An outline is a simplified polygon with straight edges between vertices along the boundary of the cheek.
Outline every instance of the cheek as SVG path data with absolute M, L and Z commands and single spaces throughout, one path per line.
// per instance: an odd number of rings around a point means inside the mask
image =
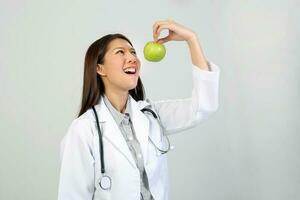
M 112 76 L 115 75 L 119 74 L 123 72 L 124 61 L 115 59 L 114 61 L 110 62 L 109 66 L 107 70 L 107 74 L 112 75 Z
M 139 59 L 137 59 L 137 64 L 139 68 L 141 67 L 141 63 Z

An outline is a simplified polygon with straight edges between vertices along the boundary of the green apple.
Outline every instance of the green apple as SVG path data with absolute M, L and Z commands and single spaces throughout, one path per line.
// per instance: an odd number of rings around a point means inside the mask
M 161 61 L 164 57 L 166 53 L 166 50 L 164 45 L 159 43 L 153 42 L 148 42 L 145 46 L 143 51 L 144 53 L 144 57 L 149 61 L 153 62 L 157 62 Z

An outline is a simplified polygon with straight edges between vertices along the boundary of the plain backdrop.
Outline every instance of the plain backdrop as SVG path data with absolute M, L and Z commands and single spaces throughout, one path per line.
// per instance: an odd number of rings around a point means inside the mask
M 79 110 L 82 87 L 83 67 L 84 55 L 89 45 L 105 34 L 119 32 L 128 36 L 132 41 L 142 62 L 142 70 L 141 75 L 148 97 L 154 100 L 184 98 L 189 97 L 191 93 L 191 63 L 188 47 L 185 42 L 166 42 L 167 56 L 160 63 L 150 63 L 144 59 L 142 50 L 146 42 L 152 40 L 152 27 L 155 21 L 170 18 L 190 28 L 196 32 L 207 59 L 218 65 L 221 70 L 220 87 L 220 107 L 216 113 L 193 129 L 172 136 L 171 141 L 176 148 L 169 154 L 169 162 L 172 200 L 193 199 L 220 200 L 300 200 L 300 140 L 299 105 L 300 67 L 299 63 L 300 49 L 299 41 L 300 33 L 299 12 L 300 2 L 296 0 L 267 1 L 255 0 L 250 1 L 228 0 L 197 0 L 101 1 L 54 0 L 50 1 L 30 0 L 1 0 L 0 7 L 0 167 L 0 199 L 11 200 L 52 200 L 57 198 L 60 162 L 59 157 L 59 144 L 71 122 L 76 116 Z

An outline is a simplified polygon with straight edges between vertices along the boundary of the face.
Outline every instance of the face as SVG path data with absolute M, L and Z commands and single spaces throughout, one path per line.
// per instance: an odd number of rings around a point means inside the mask
M 106 53 L 104 57 L 104 64 L 98 64 L 97 71 L 98 74 L 101 75 L 103 81 L 106 89 L 114 89 L 128 92 L 130 90 L 136 87 L 139 75 L 140 67 L 140 62 L 133 47 L 125 40 L 117 38 L 111 41 L 107 49 Z

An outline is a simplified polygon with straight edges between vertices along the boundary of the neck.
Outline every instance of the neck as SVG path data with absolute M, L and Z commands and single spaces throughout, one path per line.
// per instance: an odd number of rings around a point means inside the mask
M 109 90 L 105 91 L 105 94 L 115 109 L 122 113 L 124 113 L 125 109 L 126 109 L 126 105 L 129 94 L 128 91 L 124 92 L 122 92 L 118 91 L 118 92 L 112 90 Z

